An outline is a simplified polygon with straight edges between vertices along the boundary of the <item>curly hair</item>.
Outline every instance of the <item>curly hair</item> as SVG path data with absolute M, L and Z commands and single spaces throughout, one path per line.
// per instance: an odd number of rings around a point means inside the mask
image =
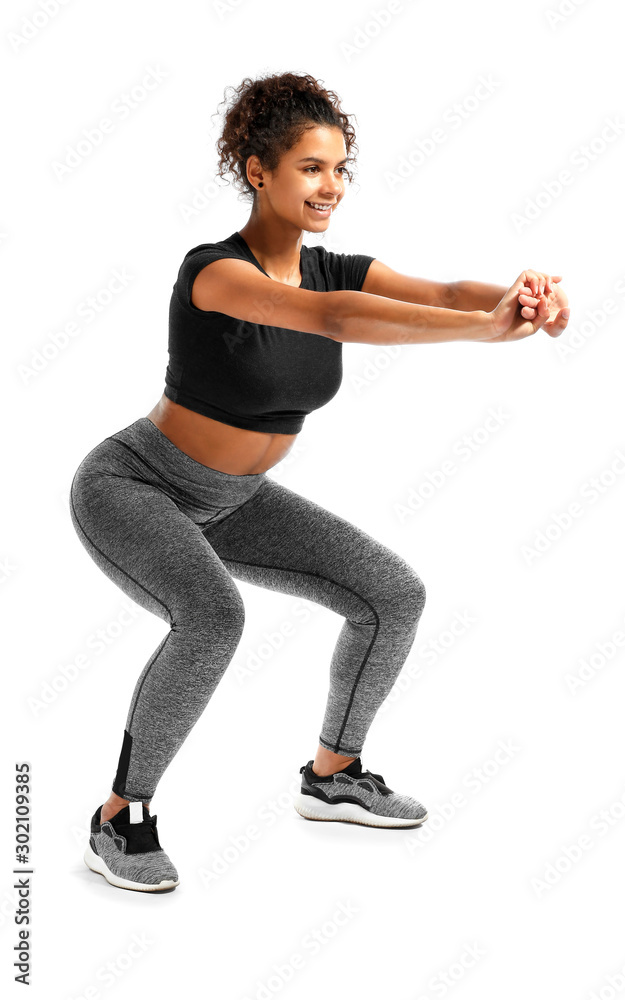
M 247 178 L 246 167 L 250 155 L 257 155 L 264 169 L 271 171 L 276 169 L 282 155 L 295 145 L 307 130 L 315 126 L 337 127 L 342 130 L 347 152 L 347 162 L 356 160 L 351 151 L 358 151 L 354 130 L 347 115 L 340 108 L 340 99 L 334 91 L 327 90 L 312 76 L 286 72 L 281 74 L 266 75 L 254 80 L 245 77 L 237 89 L 232 87 L 233 99 L 226 112 L 222 133 L 216 144 L 219 154 L 218 176 L 223 178 L 228 173 L 233 174 L 235 187 L 253 201 L 257 191 Z M 346 163 L 344 175 L 351 181 L 353 175 Z

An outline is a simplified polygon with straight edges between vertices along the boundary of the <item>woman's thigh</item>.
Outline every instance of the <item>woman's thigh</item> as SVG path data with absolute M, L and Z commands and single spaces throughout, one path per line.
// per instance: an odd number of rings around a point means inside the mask
M 330 663 L 330 689 L 318 742 L 334 752 L 357 756 L 377 710 L 389 692 L 411 649 L 425 601 L 425 588 L 418 574 L 402 557 L 347 520 L 268 478 L 255 495 L 225 519 L 202 530 L 232 576 L 265 588 L 305 598 L 325 606 L 344 617 Z
M 347 520 L 277 482 L 269 477 L 260 490 L 236 511 L 217 524 L 207 526 L 202 532 L 234 577 L 268 589 L 304 597 L 325 606 L 355 622 L 372 625 L 384 614 L 392 617 L 400 606 L 410 616 L 420 613 L 425 599 L 425 588 L 417 573 L 404 558 Z

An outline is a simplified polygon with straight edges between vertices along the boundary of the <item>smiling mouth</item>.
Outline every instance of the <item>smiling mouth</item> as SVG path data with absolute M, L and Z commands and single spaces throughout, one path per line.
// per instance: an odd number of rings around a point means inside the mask
M 338 203 L 330 203 L 326 204 L 318 203 L 312 203 L 308 201 L 304 202 L 314 211 L 324 212 L 329 211 Z

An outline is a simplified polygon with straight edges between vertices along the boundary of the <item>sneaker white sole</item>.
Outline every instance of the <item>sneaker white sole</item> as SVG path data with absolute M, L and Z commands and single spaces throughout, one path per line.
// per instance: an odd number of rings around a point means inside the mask
M 294 806 L 297 812 L 305 818 L 314 820 L 343 821 L 378 827 L 390 827 L 395 828 L 419 825 L 427 819 L 427 812 L 423 817 L 415 818 L 404 818 L 390 817 L 376 814 L 355 803 L 327 803 L 311 795 L 305 795 L 301 792 L 294 798 Z
M 104 876 L 109 883 L 117 887 L 147 892 L 158 892 L 168 890 L 175 887 L 179 884 L 179 880 L 163 880 L 159 883 L 151 884 L 138 882 L 126 879 L 116 875 L 110 871 L 102 858 L 94 852 L 88 843 L 83 857 L 86 864 L 90 869 Z

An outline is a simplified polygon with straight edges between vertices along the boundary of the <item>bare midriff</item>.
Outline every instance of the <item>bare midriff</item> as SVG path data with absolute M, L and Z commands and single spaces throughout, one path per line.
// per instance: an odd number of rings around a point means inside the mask
M 234 475 L 249 475 L 267 471 L 281 460 L 291 447 L 298 434 L 267 433 L 242 429 L 200 414 L 172 401 L 164 394 L 146 417 L 178 448 L 196 461 L 211 468 Z

